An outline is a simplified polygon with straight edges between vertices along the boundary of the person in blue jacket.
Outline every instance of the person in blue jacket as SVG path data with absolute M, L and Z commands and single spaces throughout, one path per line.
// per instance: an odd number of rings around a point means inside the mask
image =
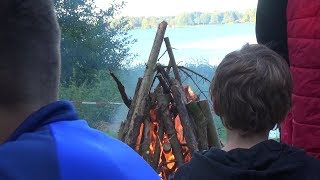
M 137 154 L 129 147 L 123 143 L 97 130 L 90 128 L 84 120 L 79 120 L 74 106 L 69 101 L 58 101 L 58 85 L 60 73 L 60 31 L 51 0 L 0 0 L 0 7 L 0 97 L 0 180 L 79 180 L 86 179 L 90 180 L 123 179 L 145 179 L 149 180 L 160 179 L 156 172 Z

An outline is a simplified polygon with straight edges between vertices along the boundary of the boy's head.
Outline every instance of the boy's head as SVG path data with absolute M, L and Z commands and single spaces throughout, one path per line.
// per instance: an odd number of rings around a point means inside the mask
M 1 21 L 0 35 L 0 108 L 7 108 L 16 106 L 32 104 L 35 105 L 49 103 L 57 99 L 58 84 L 60 73 L 60 32 L 53 6 L 52 0 L 41 0 L 37 1 L 31 0 L 0 0 L 0 23 Z
M 247 44 L 238 51 L 232 52 L 225 57 L 217 68 L 210 87 L 211 97 L 214 103 L 214 108 L 216 112 L 221 118 L 224 125 L 230 130 L 237 130 L 244 136 L 267 132 L 283 121 L 291 106 L 291 102 L 292 82 L 289 68 L 285 60 L 279 55 L 263 45 L 251 45 Z

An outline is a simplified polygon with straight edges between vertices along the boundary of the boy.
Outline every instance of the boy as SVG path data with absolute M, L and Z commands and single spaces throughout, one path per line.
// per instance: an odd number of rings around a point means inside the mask
M 272 140 L 268 140 L 268 135 L 270 130 L 278 126 L 285 118 L 287 113 L 291 106 L 291 100 L 292 82 L 289 68 L 285 60 L 279 55 L 273 51 L 262 45 L 250 45 L 246 44 L 241 50 L 232 52 L 226 56 L 217 68 L 214 78 L 210 87 L 211 96 L 216 114 L 220 116 L 223 123 L 227 130 L 227 140 L 223 149 L 212 149 L 203 153 L 195 153 L 190 162 L 179 168 L 175 176 L 175 180 L 199 179 L 203 180 L 208 179 L 234 179 L 238 180 L 259 179 L 285 180 L 298 179 L 320 179 L 320 161 L 306 155 L 304 151 Z
M 1 24 L 0 33 L 0 122 L 0 180 L 104 180 L 109 179 L 126 180 L 142 179 L 151 180 L 160 178 L 144 160 L 129 147 L 117 140 L 110 137 L 99 131 L 90 128 L 85 120 L 80 120 L 73 105 L 67 101 L 58 101 L 58 84 L 60 76 L 60 32 L 52 2 L 51 0 L 0 0 L 0 20 Z

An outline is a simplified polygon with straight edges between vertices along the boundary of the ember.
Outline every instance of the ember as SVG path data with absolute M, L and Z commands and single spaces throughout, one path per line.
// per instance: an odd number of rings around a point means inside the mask
M 207 100 L 199 101 L 199 96 L 194 93 L 190 86 L 182 85 L 178 69 L 174 59 L 171 46 L 168 38 L 165 38 L 167 49 L 170 59 L 169 66 L 165 67 L 159 64 L 156 64 L 163 39 L 166 23 L 164 22 L 160 24 L 145 72 L 144 77 L 139 79 L 133 99 L 129 101 L 125 93 L 122 84 L 114 77 L 117 82 L 119 89 L 124 100 L 128 104 L 129 110 L 126 121 L 122 123 L 119 132 L 119 138 L 138 152 L 158 173 L 164 180 L 171 179 L 179 167 L 190 160 L 194 152 L 207 149 L 214 146 L 219 148 L 220 144 L 209 105 Z M 173 70 L 174 78 L 169 76 L 171 67 Z M 154 85 L 156 85 L 153 92 L 151 90 Z M 158 79 L 158 83 L 154 83 L 156 79 Z M 157 71 L 156 76 L 153 70 Z

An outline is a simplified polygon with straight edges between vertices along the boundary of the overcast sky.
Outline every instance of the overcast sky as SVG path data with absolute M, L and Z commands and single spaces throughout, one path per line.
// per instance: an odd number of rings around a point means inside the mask
M 248 9 L 256 8 L 257 0 L 126 0 L 127 4 L 125 8 L 122 11 L 122 15 L 129 16 L 167 16 L 176 15 L 185 12 L 195 12 L 193 11 L 208 12 L 218 11 L 235 10 L 242 11 Z M 96 0 L 98 6 L 102 8 L 108 6 L 112 0 Z

